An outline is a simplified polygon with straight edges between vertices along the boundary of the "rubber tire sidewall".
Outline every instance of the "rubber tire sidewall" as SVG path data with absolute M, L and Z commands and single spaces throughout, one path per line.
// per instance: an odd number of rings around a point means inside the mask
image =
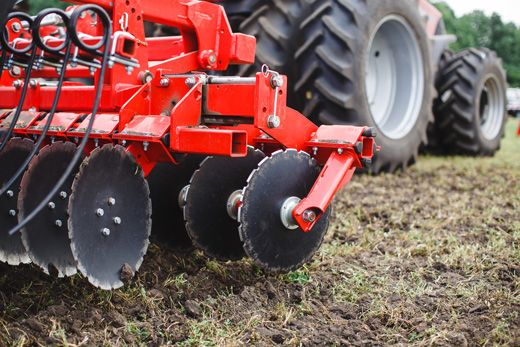
M 408 165 L 410 160 L 415 158 L 420 147 L 423 142 L 428 124 L 432 120 L 433 84 L 433 70 L 430 51 L 429 40 L 417 8 L 414 1 L 400 0 L 381 0 L 377 1 L 367 1 L 368 13 L 368 18 L 364 32 L 364 48 L 360 56 L 354 51 L 354 56 L 360 57 L 358 81 L 356 88 L 363 91 L 363 102 L 358 109 L 366 115 L 366 125 L 378 128 L 377 143 L 383 148 L 377 159 L 383 161 L 382 165 L 386 166 L 390 163 L 396 163 Z M 407 135 L 400 139 L 393 139 L 386 136 L 375 123 L 371 114 L 366 93 L 366 84 L 365 80 L 366 66 L 369 56 L 369 42 L 380 22 L 386 17 L 392 15 L 397 15 L 403 18 L 414 32 L 423 61 L 423 68 L 424 86 L 423 101 L 415 125 Z M 410 154 L 410 150 L 417 153 Z
M 497 151 L 500 147 L 501 141 L 504 135 L 505 130 L 505 126 L 507 122 L 507 112 L 504 110 L 501 128 L 498 134 L 494 139 L 490 140 L 483 135 L 480 123 L 481 119 L 479 109 L 480 111 L 480 98 L 488 76 L 492 75 L 497 79 L 504 96 L 504 105 L 507 105 L 506 91 L 507 87 L 507 82 L 504 73 L 496 63 L 497 60 L 488 58 L 487 57 L 484 61 L 482 68 L 478 73 L 479 78 L 474 97 L 474 103 L 476 110 L 474 113 L 477 116 L 473 118 L 473 123 L 472 125 L 478 141 L 480 145 L 480 152 L 486 154 L 491 154 Z

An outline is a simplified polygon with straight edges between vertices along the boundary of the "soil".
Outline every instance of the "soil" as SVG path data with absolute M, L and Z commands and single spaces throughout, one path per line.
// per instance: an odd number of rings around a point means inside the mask
M 298 271 L 285 275 L 267 275 L 248 260 L 225 263 L 207 259 L 198 250 L 174 250 L 152 244 L 137 278 L 123 289 L 110 292 L 94 289 L 81 276 L 65 279 L 56 279 L 43 274 L 33 266 L 12 267 L 0 265 L 0 345 L 26 346 L 35 345 L 99 346 L 142 345 L 150 346 L 171 345 L 335 345 L 374 346 L 391 344 L 429 346 L 520 345 L 520 140 L 513 136 L 514 126 L 510 125 L 504 148 L 496 157 L 487 159 L 423 157 L 416 166 L 403 173 L 374 177 L 360 174 L 336 199 L 331 227 L 326 241 L 312 262 Z

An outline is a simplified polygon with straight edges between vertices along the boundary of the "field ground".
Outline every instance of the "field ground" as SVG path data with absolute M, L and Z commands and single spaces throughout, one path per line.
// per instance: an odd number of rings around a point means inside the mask
M 495 158 L 477 159 L 468 158 L 422 157 L 417 166 L 403 173 L 377 177 L 357 176 L 349 187 L 339 195 L 335 204 L 335 214 L 327 240 L 311 264 L 294 273 L 277 276 L 267 275 L 246 260 L 233 263 L 221 263 L 206 259 L 198 251 L 176 252 L 152 246 L 136 281 L 125 289 L 112 292 L 96 291 L 80 276 L 61 281 L 47 277 L 31 266 L 12 268 L 0 264 L 0 345 L 61 345 L 76 346 L 178 344 L 183 346 L 216 345 L 367 345 L 408 344 L 422 346 L 520 345 L 520 139 L 514 136 L 516 122 L 510 122 L 503 148 Z

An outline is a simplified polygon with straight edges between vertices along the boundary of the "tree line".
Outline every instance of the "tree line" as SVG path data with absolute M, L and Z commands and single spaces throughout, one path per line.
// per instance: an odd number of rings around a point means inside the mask
M 495 51 L 503 59 L 504 65 L 507 71 L 509 84 L 513 87 L 520 87 L 520 27 L 512 23 L 505 23 L 497 12 L 488 17 L 483 11 L 478 10 L 460 17 L 457 17 L 452 9 L 444 2 L 433 4 L 442 12 L 447 32 L 456 35 L 458 38 L 457 42 L 453 43 L 450 48 L 455 51 L 459 51 L 471 47 L 485 47 Z

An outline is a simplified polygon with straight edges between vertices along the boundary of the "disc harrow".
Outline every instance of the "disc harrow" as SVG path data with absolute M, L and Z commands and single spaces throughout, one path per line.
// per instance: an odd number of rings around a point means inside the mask
M 254 63 L 256 42 L 253 37 L 233 32 L 222 7 L 206 1 L 138 0 L 73 0 L 67 10 L 47 9 L 32 17 L 22 12 L 11 12 L 3 22 L 4 34 L 0 36 L 1 55 L 0 102 L 0 261 L 15 265 L 31 261 L 47 273 L 70 277 L 78 271 L 97 287 L 108 290 L 121 287 L 138 272 L 148 248 L 151 232 L 161 234 L 157 242 L 181 243 L 188 238 L 211 258 L 234 260 L 248 256 L 268 271 L 291 271 L 310 260 L 319 247 L 327 230 L 333 198 L 351 179 L 356 169 L 368 167 L 379 148 L 375 143 L 375 130 L 367 127 L 345 126 L 317 126 L 286 104 L 287 78 L 265 66 L 253 78 L 213 75 L 209 71 L 226 71 L 230 65 Z M 144 21 L 179 28 L 180 37 L 145 38 Z

